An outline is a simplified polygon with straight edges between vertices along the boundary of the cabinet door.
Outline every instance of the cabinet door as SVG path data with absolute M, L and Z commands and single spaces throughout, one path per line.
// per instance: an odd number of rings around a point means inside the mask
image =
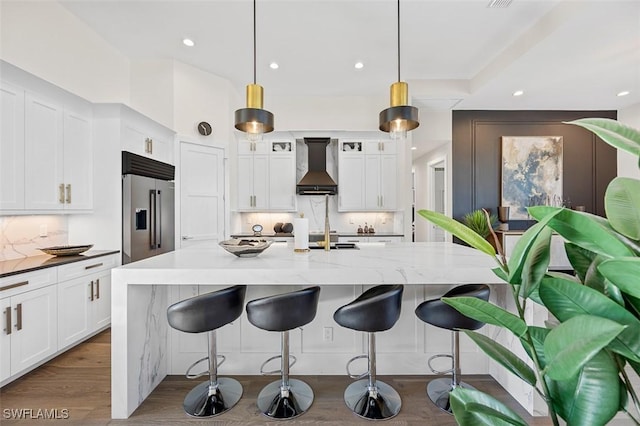
M 296 173 L 295 156 L 292 154 L 279 154 L 270 156 L 269 171 L 269 210 L 275 210 L 296 211 Z
M 0 329 L 0 383 L 11 375 L 11 337 L 13 320 L 12 319 L 12 311 L 10 302 L 10 298 L 0 299 L 0 312 L 1 316 L 0 321 L 1 326 Z
M 0 204 L 0 210 L 11 210 L 24 209 L 24 118 L 24 90 L 15 86 L 2 82 L 0 86 Z
M 11 298 L 16 324 L 11 336 L 11 374 L 15 374 L 31 366 L 41 360 L 57 352 L 57 310 L 56 285 L 50 286 L 16 295 Z
M 109 325 L 111 321 L 111 278 L 110 271 L 106 271 L 108 272 L 96 278 L 94 282 L 94 301 L 92 302 L 93 306 L 93 326 L 92 331 L 94 331 Z
M 380 158 L 380 208 L 384 210 L 395 210 L 397 207 L 397 157 L 394 155 L 381 155 Z
M 238 193 L 237 206 L 238 210 L 245 211 L 253 209 L 253 156 L 249 155 L 238 156 L 238 178 L 237 183 Z
M 122 149 L 139 155 L 147 156 L 151 155 L 147 152 L 149 149 L 149 145 L 147 141 L 148 136 L 146 136 L 147 133 L 138 126 L 129 122 L 123 122 L 122 129 Z
M 341 155 L 339 159 L 339 191 L 338 210 L 343 211 L 362 210 L 364 206 L 365 174 L 365 165 L 364 156 L 360 154 L 350 155 Z
M 63 208 L 64 196 L 61 186 L 63 185 L 63 112 L 62 107 L 53 103 L 39 98 L 28 92 L 25 96 L 25 209 L 30 210 L 54 210 Z
M 58 348 L 62 349 L 75 343 L 87 335 L 92 331 L 90 322 L 91 318 L 91 294 L 92 280 L 86 277 L 66 281 L 58 284 Z
M 381 175 L 381 170 L 380 155 L 365 155 L 365 208 L 368 210 L 379 210 L 381 207 L 381 195 L 380 191 Z
M 90 210 L 93 206 L 93 161 L 91 131 L 91 123 L 88 118 L 69 112 L 65 112 L 64 119 L 64 161 L 65 209 L 80 210 Z
M 265 155 L 255 155 L 253 159 L 253 183 L 254 205 L 254 210 L 259 210 L 263 211 L 269 209 L 269 170 L 268 157 Z

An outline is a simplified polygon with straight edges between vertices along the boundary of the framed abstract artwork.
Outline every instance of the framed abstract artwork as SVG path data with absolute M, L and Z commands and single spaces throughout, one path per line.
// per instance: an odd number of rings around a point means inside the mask
M 559 206 L 563 205 L 563 140 L 561 136 L 502 136 L 502 160 L 501 165 L 502 173 L 501 206 L 510 206 L 510 220 L 525 220 L 530 219 L 526 207 L 538 205 Z

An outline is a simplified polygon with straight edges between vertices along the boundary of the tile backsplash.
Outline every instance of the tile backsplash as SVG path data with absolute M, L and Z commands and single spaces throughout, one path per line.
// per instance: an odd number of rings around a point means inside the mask
M 62 216 L 46 215 L 38 216 L 0 216 L 0 261 L 16 259 L 45 254 L 37 249 L 39 248 L 69 244 L 68 239 L 68 221 L 67 216 Z

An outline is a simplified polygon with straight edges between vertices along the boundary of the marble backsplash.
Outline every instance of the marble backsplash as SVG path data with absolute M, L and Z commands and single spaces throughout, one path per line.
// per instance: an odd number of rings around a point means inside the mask
M 0 261 L 24 258 L 30 256 L 35 256 L 44 254 L 38 248 L 70 244 L 68 243 L 68 221 L 66 216 L 45 215 L 41 216 L 0 216 Z

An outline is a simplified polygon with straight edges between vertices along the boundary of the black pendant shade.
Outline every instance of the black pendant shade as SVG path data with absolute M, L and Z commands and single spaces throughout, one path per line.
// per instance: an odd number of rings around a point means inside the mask
M 235 111 L 235 128 L 246 133 L 253 134 L 268 133 L 274 130 L 274 115 L 269 111 L 264 109 L 254 108 L 243 108 Z
M 417 108 L 409 105 L 403 105 L 401 106 L 396 106 L 390 107 L 380 112 L 379 117 L 379 130 L 387 132 L 411 131 L 419 126 L 419 116 Z

